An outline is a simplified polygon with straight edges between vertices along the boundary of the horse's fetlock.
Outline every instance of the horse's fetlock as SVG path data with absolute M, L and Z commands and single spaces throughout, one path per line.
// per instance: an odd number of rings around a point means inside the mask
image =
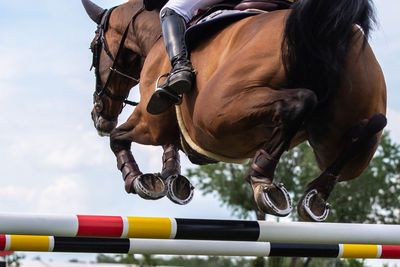
M 126 192 L 129 193 L 136 193 L 134 189 L 133 184 L 134 181 L 137 177 L 133 175 L 129 175 L 129 173 L 125 178 L 125 180 L 124 178 L 125 183 L 124 187 Z

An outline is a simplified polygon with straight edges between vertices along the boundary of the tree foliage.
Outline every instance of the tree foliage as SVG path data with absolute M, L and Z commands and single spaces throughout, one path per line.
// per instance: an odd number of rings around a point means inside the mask
M 329 199 L 332 209 L 327 221 L 336 222 L 385 223 L 399 223 L 400 215 L 400 204 L 398 195 L 400 191 L 400 147 L 392 141 L 386 132 L 382 137 L 381 143 L 374 157 L 364 172 L 356 179 L 338 184 Z M 253 212 L 258 212 L 250 185 L 244 179 L 245 173 L 250 164 L 238 165 L 223 163 L 201 166 L 187 170 L 187 175 L 196 181 L 198 187 L 205 194 L 212 194 L 220 199 L 222 203 L 232 210 L 233 214 L 243 218 L 250 218 Z M 278 165 L 275 176 L 275 180 L 282 182 L 290 193 L 294 204 L 299 200 L 306 185 L 318 176 L 321 172 L 316 164 L 312 150 L 308 144 L 304 143 L 283 154 Z M 294 220 L 298 220 L 297 213 L 293 211 L 291 215 Z
M 19 267 L 21 265 L 20 260 L 24 259 L 25 257 L 25 255 L 16 253 L 12 253 L 12 254 L 2 257 L 0 257 L 0 259 L 3 258 L 4 258 L 7 264 L 7 266 L 12 267 Z
M 97 255 L 97 263 L 116 263 L 135 264 L 135 266 L 185 266 L 208 267 L 220 266 L 229 267 L 253 267 L 252 260 L 241 257 L 217 257 L 213 256 L 207 257 L 203 256 L 203 257 L 178 256 L 170 257 L 155 257 L 148 255 L 144 255 L 141 257 L 134 257 L 135 255 L 120 254 L 112 256 L 102 254 Z

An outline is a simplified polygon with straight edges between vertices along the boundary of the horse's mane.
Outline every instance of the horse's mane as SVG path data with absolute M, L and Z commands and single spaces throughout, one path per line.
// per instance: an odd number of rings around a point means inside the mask
M 333 4 L 328 1 L 300 0 L 302 1 L 296 1 L 287 20 L 282 47 L 283 60 L 288 79 L 288 88 L 299 88 L 299 87 L 312 89 L 318 96 L 320 103 L 325 101 L 330 98 L 332 91 L 339 87 L 344 73 L 345 58 L 348 50 L 348 46 L 355 33 L 354 26 L 356 24 L 360 26 L 365 36 L 364 43 L 365 44 L 375 19 L 375 13 L 371 0 L 359 0 L 337 1 Z

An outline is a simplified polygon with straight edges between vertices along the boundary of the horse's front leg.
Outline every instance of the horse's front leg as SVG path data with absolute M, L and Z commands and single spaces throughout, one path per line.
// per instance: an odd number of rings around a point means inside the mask
M 131 152 L 131 144 L 133 140 L 132 133 L 131 134 L 132 128 L 126 127 L 126 125 L 122 125 L 112 131 L 110 138 L 110 146 L 117 159 L 117 168 L 121 171 L 123 179 L 125 183 L 125 189 L 127 193 L 134 193 L 145 199 L 153 199 L 153 200 L 161 198 L 165 196 L 167 192 L 163 179 L 157 174 L 142 174 Z
M 269 104 L 267 102 L 265 113 L 268 114 L 272 122 L 276 125 L 269 140 L 257 152 L 249 169 L 246 174 L 246 180 L 251 184 L 253 191 L 255 200 L 260 210 L 266 213 L 278 216 L 287 216 L 291 211 L 290 197 L 287 191 L 282 184 L 273 182 L 275 170 L 279 160 L 284 151 L 288 149 L 293 138 L 316 105 L 316 96 L 312 91 L 305 89 L 291 89 L 287 90 L 274 91 L 270 98 Z
M 181 175 L 181 171 L 179 151 L 177 145 L 164 145 L 163 148 L 164 150 L 162 158 L 163 164 L 162 168 L 161 177 L 164 181 L 167 187 L 167 197 L 172 201 L 177 204 L 184 205 L 190 202 L 193 197 L 194 190 L 193 186 L 187 178 Z

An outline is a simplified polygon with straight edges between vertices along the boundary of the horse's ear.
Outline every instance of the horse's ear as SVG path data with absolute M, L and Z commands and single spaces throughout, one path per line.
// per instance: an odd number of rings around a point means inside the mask
M 103 16 L 106 10 L 98 6 L 89 0 L 82 0 L 82 3 L 86 11 L 89 16 L 96 24 L 100 24 Z

